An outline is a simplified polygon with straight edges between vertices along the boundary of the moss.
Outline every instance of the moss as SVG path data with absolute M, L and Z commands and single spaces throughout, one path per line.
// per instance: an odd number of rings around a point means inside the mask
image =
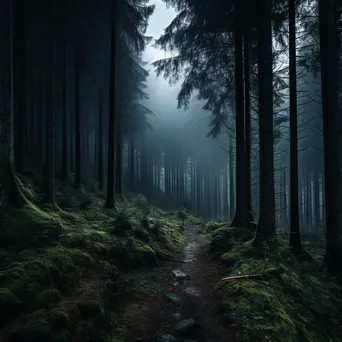
M 342 329 L 340 325 L 339 318 L 342 312 L 342 303 L 341 288 L 331 280 L 325 277 L 318 270 L 318 264 L 314 258 L 303 261 L 303 257 L 291 253 L 286 246 L 278 242 L 278 248 L 273 249 L 266 246 L 259 248 L 253 248 L 251 241 L 237 243 L 236 240 L 231 249 L 222 255 L 222 261 L 229 264 L 229 271 L 226 276 L 252 274 L 266 274 L 266 277 L 258 279 L 239 279 L 219 282 L 216 287 L 216 291 L 221 299 L 225 314 L 226 322 L 234 327 L 245 340 L 251 340 L 288 342 L 303 341 L 309 342 L 326 341 L 342 341 Z
M 54 288 L 49 288 L 38 293 L 36 299 L 36 300 L 39 304 L 40 307 L 49 307 L 53 305 L 61 299 L 61 295 L 58 289 Z
M 216 229 L 211 235 L 210 249 L 210 253 L 215 254 L 216 256 L 221 254 L 227 251 L 231 247 L 240 242 L 244 242 L 249 240 L 253 237 L 253 233 L 249 229 L 245 228 L 239 228 L 224 226 Z
M 208 221 L 204 226 L 204 230 L 207 232 L 213 232 L 219 228 L 223 227 L 227 227 L 228 225 L 227 223 L 212 221 Z
M 13 294 L 11 290 L 8 288 L 0 288 L 0 327 L 7 320 L 14 317 L 18 312 L 20 308 L 21 304 L 21 302 L 19 298 Z
M 51 214 L 46 212 L 29 202 L 27 202 L 22 209 L 9 209 L 0 219 L 0 226 L 4 228 L 1 231 L 1 240 L 4 245 L 15 245 L 16 248 L 21 248 L 26 245 L 43 246 L 48 245 L 59 238 L 65 228 L 60 218 L 57 214 Z
M 148 266 L 155 265 L 157 261 L 156 251 L 148 245 L 141 241 L 132 237 L 128 237 L 128 238 L 115 241 L 108 251 L 107 256 L 108 260 L 112 260 L 115 264 L 116 263 L 125 270 L 134 269 L 143 266 Z
M 142 201 L 140 204 L 126 201 L 118 202 L 117 211 L 104 209 L 102 201 L 98 196 L 83 190 L 79 193 L 73 189 L 62 187 L 56 182 L 56 197 L 58 205 L 38 205 L 39 199 L 32 184 L 28 181 L 23 181 L 20 185 L 26 197 L 23 208 L 9 210 L 1 218 L 1 243 L 3 247 L 0 251 L 0 323 L 8 326 L 8 340 L 13 342 L 46 341 L 64 342 L 71 341 L 105 341 L 117 321 L 115 313 L 123 295 L 127 295 L 130 291 L 148 293 L 156 288 L 158 281 L 140 267 L 155 265 L 173 249 L 178 248 L 184 239 L 179 220 L 174 216 L 169 216 Z M 119 268 L 123 266 L 124 270 L 141 269 L 134 272 L 123 274 Z M 88 203 L 89 210 L 79 211 L 80 205 Z M 6 307 L 11 307 L 12 317 Z
M 101 304 L 98 300 L 90 299 L 88 300 L 84 300 L 78 303 L 77 306 L 77 307 L 81 313 L 84 318 L 90 318 L 94 316 L 101 315 L 101 316 L 104 315 L 104 312 L 102 308 Z

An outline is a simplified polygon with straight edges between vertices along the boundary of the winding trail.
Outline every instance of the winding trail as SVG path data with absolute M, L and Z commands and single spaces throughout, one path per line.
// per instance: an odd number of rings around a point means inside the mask
M 195 342 L 234 342 L 233 334 L 225 328 L 218 313 L 219 303 L 213 293 L 215 285 L 222 275 L 224 269 L 217 263 L 208 259 L 206 251 L 201 248 L 198 225 L 185 224 L 186 241 L 183 248 L 179 251 L 174 253 L 174 261 L 168 261 L 155 270 L 161 286 L 160 290 L 140 298 L 137 307 L 142 308 L 136 311 L 132 318 L 132 327 L 133 341 L 150 342 L 170 342 L 174 341 Z M 177 279 L 173 273 L 174 269 L 185 272 L 187 277 L 182 279 Z M 177 332 L 177 324 L 188 326 L 182 333 Z M 185 319 L 193 319 L 196 323 L 190 321 Z

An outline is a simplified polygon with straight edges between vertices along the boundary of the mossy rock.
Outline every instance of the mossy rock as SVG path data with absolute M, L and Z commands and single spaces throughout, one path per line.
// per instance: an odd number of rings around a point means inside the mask
M 98 229 L 95 227 L 91 228 L 87 227 L 82 228 L 84 229 L 69 229 L 62 235 L 60 239 L 62 244 L 68 247 L 75 248 L 91 253 L 105 255 L 107 249 L 111 244 L 113 239 L 111 235 L 107 231 Z
M 4 228 L 1 233 L 2 243 L 6 243 L 8 245 L 15 245 L 16 248 L 22 248 L 26 245 L 43 246 L 50 245 L 52 242 L 57 240 L 64 230 L 64 226 L 58 215 L 51 214 L 42 210 L 31 203 L 24 205 L 24 207 L 18 210 L 12 209 L 5 213 L 0 219 L 0 226 Z
M 227 223 L 217 222 L 213 221 L 209 221 L 211 222 L 206 223 L 204 227 L 205 231 L 209 233 L 213 232 L 220 228 L 227 226 Z
M 144 266 L 151 266 L 156 264 L 158 259 L 157 260 L 156 252 L 147 244 L 139 240 L 129 236 L 126 240 L 116 241 L 108 251 L 107 256 L 108 260 L 112 260 L 116 264 L 126 270 L 135 269 Z
M 210 243 L 210 253 L 213 254 L 217 254 L 217 253 L 221 254 L 227 251 L 231 247 L 238 242 L 245 242 L 253 238 L 253 233 L 249 229 L 245 228 L 226 227 L 222 227 L 216 229 L 212 235 Z
M 23 261 L 14 261 L 8 265 L 5 269 L 0 272 L 0 278 L 3 286 L 7 287 L 13 294 L 21 300 L 25 308 L 34 308 L 40 305 L 45 305 L 51 300 L 58 300 L 58 291 L 64 291 L 69 288 L 76 286 L 83 273 L 89 265 L 86 258 L 87 254 L 78 250 L 66 248 L 59 246 L 41 249 L 31 249 L 25 250 L 18 254 L 18 259 Z M 53 298 L 48 299 L 51 294 Z M 52 291 L 51 287 L 55 288 Z
M 90 299 L 88 300 L 84 300 L 78 303 L 77 302 L 77 307 L 81 314 L 84 318 L 91 318 L 99 315 L 103 316 L 104 314 L 101 304 L 98 300 Z

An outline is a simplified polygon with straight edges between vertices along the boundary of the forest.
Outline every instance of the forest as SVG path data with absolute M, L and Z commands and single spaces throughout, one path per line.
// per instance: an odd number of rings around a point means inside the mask
M 40 0 L 0 0 L 0 342 L 342 342 L 342 72 L 342 0 Z

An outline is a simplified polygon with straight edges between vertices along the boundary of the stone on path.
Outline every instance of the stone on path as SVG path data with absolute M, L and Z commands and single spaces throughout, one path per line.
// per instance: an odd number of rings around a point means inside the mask
M 200 292 L 199 290 L 192 286 L 188 287 L 184 290 L 184 293 L 197 297 L 200 297 Z
M 199 327 L 198 326 L 194 319 L 190 318 L 191 319 L 185 319 L 179 322 L 175 327 L 176 332 L 180 334 L 187 334 L 192 332 L 195 327 Z
M 173 317 L 176 321 L 180 321 L 181 320 L 183 316 L 179 313 L 175 313 L 172 315 Z
M 177 270 L 173 270 L 172 272 L 175 278 L 178 279 L 182 279 L 187 278 L 187 275 L 184 271 L 176 269 Z
M 180 305 L 182 303 L 182 299 L 177 295 L 172 293 L 169 293 L 165 295 L 165 296 L 169 302 L 174 303 L 172 304 Z
M 168 334 L 161 334 L 157 336 L 155 342 L 179 342 L 179 341 L 174 335 Z

